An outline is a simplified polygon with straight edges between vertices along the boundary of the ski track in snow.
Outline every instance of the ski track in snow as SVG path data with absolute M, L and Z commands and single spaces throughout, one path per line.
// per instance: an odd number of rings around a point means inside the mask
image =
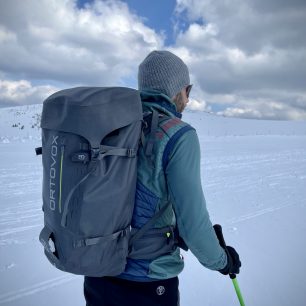
M 23 243 L 19 238 L 21 233 L 26 232 L 32 231 L 33 229 L 42 227 L 43 217 L 40 207 L 35 208 L 36 204 L 41 202 L 41 200 L 32 201 L 25 201 L 24 203 L 20 201 L 17 204 L 2 208 L 0 215 L 0 245 L 20 244 Z
M 208 200 L 212 213 L 216 215 L 218 222 L 222 217 L 215 207 L 216 203 L 220 202 L 220 208 L 228 202 L 231 207 L 231 212 L 224 216 L 223 220 L 224 224 L 232 227 L 239 223 L 271 214 L 289 207 L 294 207 L 306 204 L 305 193 L 301 192 L 305 186 L 306 150 L 296 149 L 291 150 L 272 151 L 268 154 L 259 152 L 243 155 L 241 153 L 228 156 L 223 153 L 219 155 L 214 152 L 208 152 L 205 159 L 202 159 L 201 166 L 202 180 L 204 193 Z M 267 194 L 270 194 L 272 200 L 268 201 Z M 205 149 L 205 142 L 203 146 Z
M 0 194 L 4 197 L 8 199 L 17 197 L 15 195 L 23 196 L 31 194 L 36 192 L 41 185 L 41 166 L 34 162 L 27 163 L 23 162 L 18 162 L 18 167 L 16 167 L 16 163 L 11 163 L 7 162 L 6 166 L 0 168 Z
M 38 293 L 42 291 L 47 290 L 65 283 L 69 282 L 79 277 L 77 276 L 66 275 L 58 277 L 49 280 L 40 282 L 31 286 L 25 287 L 21 289 L 2 294 L 0 294 L 0 304 L 4 304 L 5 303 L 14 301 L 25 297 L 31 295 Z
M 6 236 L 12 234 L 18 233 L 29 230 L 34 229 L 32 228 L 42 227 L 42 224 L 40 223 L 38 224 L 25 226 L 21 227 L 11 228 L 8 230 L 6 230 L 0 231 L 0 237 Z
M 278 210 L 292 206 L 295 206 L 291 204 L 289 204 L 281 206 L 268 208 L 260 210 L 255 211 L 257 212 L 246 214 L 247 215 L 242 215 L 238 217 L 227 220 L 227 223 L 232 224 L 234 224 L 249 220 L 269 213 L 272 213 Z

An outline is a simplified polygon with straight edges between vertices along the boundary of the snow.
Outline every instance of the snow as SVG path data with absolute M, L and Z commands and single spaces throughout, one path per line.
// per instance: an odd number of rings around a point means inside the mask
M 202 184 L 212 222 L 221 224 L 227 244 L 235 247 L 239 253 L 242 261 L 241 273 L 237 277 L 246 305 L 261 306 L 306 306 L 306 284 L 304 280 L 306 269 L 306 239 L 306 122 L 263 121 L 217 117 L 206 113 L 185 112 L 183 118 L 197 129 L 202 151 Z M 82 288 L 83 277 L 65 273 L 54 268 L 45 257 L 38 236 L 43 224 L 43 217 L 41 209 L 41 190 L 42 176 L 41 157 L 35 156 L 35 147 L 40 146 L 40 133 L 37 123 L 41 110 L 41 105 L 0 109 L 0 275 L 0 305 L 17 306 L 85 305 Z M 206 305 L 212 306 L 229 305 L 239 305 L 231 280 L 227 277 L 202 267 L 191 253 L 184 253 L 186 268 L 180 276 L 181 305 L 191 306 Z
M 34 104 L 36 105 L 31 105 L 16 107 L 4 108 L 0 108 L 0 143 L 20 142 L 24 142 L 30 140 L 38 140 L 40 137 L 40 120 L 42 108 L 42 104 Z

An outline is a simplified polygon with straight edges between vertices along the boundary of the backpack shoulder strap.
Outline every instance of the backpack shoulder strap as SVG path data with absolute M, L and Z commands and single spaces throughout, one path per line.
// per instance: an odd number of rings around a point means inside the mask
M 178 131 L 176 131 L 174 135 L 172 135 L 165 147 L 163 154 L 162 161 L 163 170 L 165 171 L 168 164 L 170 155 L 175 145 L 182 135 L 191 130 L 195 130 L 193 127 L 188 124 L 185 123 Z
M 147 113 L 146 117 L 152 114 L 152 117 L 150 127 L 150 133 L 147 140 L 145 145 L 144 146 L 145 154 L 147 157 L 151 157 L 153 149 L 155 139 L 155 135 L 158 127 L 159 119 L 159 115 L 157 111 L 156 110 L 152 110 L 152 112 L 148 113 Z M 144 137 L 144 134 L 141 135 Z

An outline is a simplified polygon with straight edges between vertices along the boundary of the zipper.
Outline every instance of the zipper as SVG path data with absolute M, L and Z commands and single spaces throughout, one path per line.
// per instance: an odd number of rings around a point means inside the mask
M 60 169 L 60 176 L 59 193 L 59 212 L 61 215 L 62 207 L 62 182 L 63 166 L 64 150 L 64 146 L 61 146 L 61 152 Z

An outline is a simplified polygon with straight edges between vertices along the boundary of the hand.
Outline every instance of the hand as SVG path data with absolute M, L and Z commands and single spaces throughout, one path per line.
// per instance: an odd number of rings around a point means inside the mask
M 222 269 L 218 271 L 224 275 L 233 274 L 239 274 L 241 265 L 241 262 L 238 254 L 234 248 L 230 246 L 226 246 L 224 249 L 227 255 L 227 265 Z
M 217 224 L 213 226 L 216 233 L 216 235 L 219 241 L 220 246 L 224 249 L 227 255 L 227 264 L 223 269 L 219 270 L 219 272 L 225 275 L 232 274 L 239 274 L 241 265 L 241 262 L 238 254 L 234 248 L 230 246 L 226 246 L 226 245 L 222 232 L 222 227 Z

